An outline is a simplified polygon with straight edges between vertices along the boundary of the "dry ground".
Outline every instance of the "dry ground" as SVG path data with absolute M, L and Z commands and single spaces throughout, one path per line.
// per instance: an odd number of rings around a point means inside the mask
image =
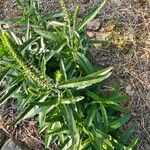
M 102 68 L 111 65 L 115 68 L 113 76 L 111 79 L 112 86 L 118 81 L 119 81 L 122 89 L 132 96 L 132 100 L 128 103 L 127 107 L 130 109 L 132 116 L 132 121 L 128 123 L 125 127 L 126 128 L 132 124 L 137 124 L 137 129 L 135 134 L 140 134 L 141 138 L 138 144 L 137 150 L 150 150 L 150 0 L 108 0 L 107 4 L 101 13 L 97 17 L 100 22 L 100 27 L 97 31 L 92 31 L 92 38 L 97 38 L 100 40 L 105 40 L 106 42 L 105 46 L 100 45 L 91 50 L 92 58 L 93 63 L 98 66 Z M 0 15 L 5 18 L 11 18 L 16 16 L 16 11 L 12 2 L 13 0 L 5 0 L 0 7 L 1 9 L 0 14 L 3 9 L 3 15 Z M 43 0 L 42 8 L 43 12 L 46 12 L 53 9 L 57 11 L 59 8 L 57 0 Z M 93 5 L 101 1 L 102 0 L 89 0 L 87 3 L 83 4 L 83 0 L 76 0 L 81 6 L 83 14 Z M 34 137 L 30 137 L 31 139 Z
M 150 17 L 150 1 L 134 0 L 113 0 L 107 4 L 104 11 L 100 14 L 99 18 L 101 23 L 101 29 L 96 34 L 99 39 L 103 38 L 107 41 L 112 43 L 109 46 L 109 44 L 104 47 L 100 47 L 96 48 L 95 55 L 94 53 L 93 59 L 97 65 L 101 66 L 105 66 L 109 64 L 115 66 L 115 71 L 113 77 L 113 82 L 119 80 L 123 89 L 130 95 L 132 96 L 132 100 L 129 102 L 127 107 L 130 109 L 132 116 L 132 120 L 126 127 L 126 128 L 132 124 L 136 124 L 137 126 L 136 134 L 141 134 L 141 140 L 139 141 L 138 150 L 150 150 Z

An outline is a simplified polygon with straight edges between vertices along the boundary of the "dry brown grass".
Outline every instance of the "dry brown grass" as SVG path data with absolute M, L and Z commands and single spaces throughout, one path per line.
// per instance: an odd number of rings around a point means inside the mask
M 104 38 L 110 43 L 111 41 L 111 45 L 107 45 L 104 47 L 96 47 L 96 52 L 94 49 L 94 53 L 93 59 L 95 63 L 101 67 L 103 67 L 106 65 L 111 65 L 115 66 L 115 72 L 113 76 L 113 81 L 118 79 L 121 83 L 122 87 L 128 94 L 132 96 L 132 100 L 129 102 L 127 107 L 130 109 L 132 116 L 132 121 L 124 128 L 128 128 L 132 124 L 137 124 L 137 129 L 135 133 L 141 135 L 141 138 L 138 145 L 138 150 L 150 150 L 150 27 L 150 16 L 149 18 L 150 10 L 150 1 L 132 0 L 111 0 L 107 5 L 104 10 L 99 16 L 102 28 L 97 32 L 97 36 L 99 39 Z M 118 20 L 121 22 L 121 26 L 117 30 L 115 29 L 114 20 Z

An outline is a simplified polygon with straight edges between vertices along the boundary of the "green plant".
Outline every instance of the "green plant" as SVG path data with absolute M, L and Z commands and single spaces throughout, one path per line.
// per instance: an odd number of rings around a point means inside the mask
M 60 4 L 62 8 L 63 14 L 51 13 L 47 15 L 41 15 L 38 1 L 28 0 L 30 1 L 17 0 L 18 7 L 23 11 L 21 17 L 13 20 L 7 20 L 6 22 L 11 26 L 12 22 L 16 24 L 16 29 L 1 27 L 0 38 L 0 64 L 1 68 L 0 83 L 4 78 L 8 78 L 8 84 L 1 93 L 0 105 L 4 104 L 11 97 L 15 98 L 19 105 L 19 114 L 14 123 L 15 125 L 26 119 L 37 115 L 38 117 L 40 132 L 45 134 L 45 148 L 49 148 L 49 145 L 54 142 L 56 143 L 59 149 L 67 149 L 78 150 L 84 149 L 109 150 L 107 149 L 129 150 L 134 147 L 139 137 L 137 137 L 128 145 L 128 139 L 133 131 L 133 127 L 123 134 L 119 128 L 130 119 L 130 115 L 127 114 L 120 118 L 120 112 L 127 112 L 127 110 L 119 104 L 126 101 L 129 97 L 125 96 L 120 96 L 118 89 L 105 93 L 101 92 L 103 83 L 102 81 L 106 79 L 111 75 L 112 67 L 100 70 L 100 71 L 92 66 L 87 56 L 88 49 L 93 45 L 94 41 L 88 39 L 86 34 L 85 25 L 94 18 L 106 2 L 106 0 L 101 4 L 94 7 L 83 19 L 78 21 L 77 16 L 79 8 L 78 5 L 74 11 L 70 12 L 64 0 L 60 0 Z

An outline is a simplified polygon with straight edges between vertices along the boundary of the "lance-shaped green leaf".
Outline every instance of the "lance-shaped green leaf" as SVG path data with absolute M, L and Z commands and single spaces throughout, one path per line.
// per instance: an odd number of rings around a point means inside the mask
M 100 96 L 97 94 L 93 92 L 88 90 L 86 94 L 87 96 L 91 98 L 95 101 L 100 101 Z
M 104 131 L 97 129 L 93 129 L 92 132 L 93 133 L 97 136 L 96 137 L 100 138 L 101 139 L 105 139 L 110 138 L 110 135 L 106 134 Z M 95 138 L 95 137 L 94 136 L 94 138 Z
M 22 80 L 21 82 L 20 82 L 17 84 L 11 87 L 7 93 L 0 99 L 0 106 L 5 103 L 8 99 L 9 97 L 10 99 L 10 96 L 22 86 L 23 82 Z
M 112 102 L 105 102 L 105 104 L 109 104 L 107 106 L 111 109 L 117 111 L 123 112 L 127 112 L 130 111 L 126 108 L 116 103 Z
M 60 146 L 59 149 L 63 150 L 67 149 L 69 144 L 67 143 L 69 143 L 71 139 L 68 137 L 67 137 Z
M 10 71 L 11 69 L 11 67 L 9 67 L 7 68 L 0 73 L 0 85 L 1 83 L 5 77 Z
M 86 56 L 81 53 L 77 52 L 77 55 L 76 56 L 79 62 L 79 66 L 80 64 L 81 66 L 84 70 L 85 72 L 89 74 L 90 73 L 94 72 L 94 68 L 89 61 L 86 57 L 84 57 Z
M 108 130 L 108 118 L 106 110 L 102 103 L 101 102 L 100 106 L 102 117 L 104 123 L 104 127 L 106 131 L 107 134 Z
M 95 149 L 100 150 L 102 149 L 102 143 L 104 139 L 109 138 L 109 135 L 104 133 L 104 132 L 98 129 L 93 128 L 93 131 L 92 132 L 94 136 L 93 145 Z
M 50 99 L 44 102 L 38 102 L 34 101 L 36 102 L 31 102 L 31 105 L 36 106 L 34 105 L 41 106 L 50 106 L 55 105 L 53 106 L 57 105 L 58 101 L 57 99 Z
M 34 106 L 36 105 L 30 104 L 25 108 L 25 109 L 17 118 L 13 124 L 15 125 L 19 123 L 21 121 L 34 115 L 38 112 L 40 112 L 40 111 L 39 107 Z M 37 98 L 32 101 L 34 102 L 45 101 L 45 100 L 47 97 L 47 95 L 43 97 L 42 96 Z
M 119 141 L 123 144 L 126 144 L 128 141 L 133 132 L 135 131 L 136 127 L 137 126 L 133 125 L 131 127 L 130 126 L 128 130 L 127 128 L 127 131 L 123 133 L 124 134 L 120 137 Z
M 84 99 L 84 97 L 83 96 L 79 96 L 77 97 L 76 97 L 69 99 L 70 98 L 66 99 L 61 99 L 61 103 L 64 104 L 69 104 L 76 103 Z
M 109 98 L 103 99 L 103 102 L 107 102 L 110 101 L 118 103 L 126 102 L 126 101 L 132 97 L 128 96 L 114 96 Z
M 131 142 L 127 148 L 124 150 L 133 150 L 133 149 L 136 145 L 140 138 L 139 136 L 136 136 Z
M 26 13 L 25 15 L 26 29 L 26 33 L 25 37 L 26 41 L 29 40 L 30 34 L 29 36 L 30 32 L 30 22 L 29 13 Z
M 57 32 L 55 32 L 51 33 L 50 31 L 46 31 L 35 29 L 34 31 L 41 36 L 42 36 L 47 39 L 55 41 L 60 41 L 62 40 L 59 40 L 63 38 L 59 36 Z
M 24 51 L 35 42 L 39 39 L 41 38 L 39 37 L 35 38 L 32 38 L 23 43 L 20 47 L 21 51 Z
M 110 127 L 109 131 L 111 131 L 117 129 L 123 125 L 128 121 L 129 121 L 129 120 L 131 117 L 131 115 L 127 115 L 123 117 L 110 123 L 109 126 Z
M 51 19 L 55 19 L 63 16 L 63 14 L 62 13 L 58 13 L 54 12 L 56 13 L 49 12 L 51 13 L 44 14 L 42 17 L 43 20 L 45 21 L 49 21 Z
M 45 148 L 46 149 L 48 149 L 50 146 L 52 138 L 52 135 L 45 135 L 45 140 L 44 138 L 45 144 L 44 142 Z
M 115 149 L 120 150 L 125 150 L 126 146 L 124 145 L 119 142 L 117 142 L 119 141 L 113 138 L 112 139 L 112 143 L 115 148 Z
M 86 121 L 86 124 L 89 128 L 91 126 L 95 116 L 97 112 L 97 109 L 95 105 L 91 106 L 91 107 L 85 121 Z
M 71 149 L 73 150 L 78 149 L 80 137 L 79 132 L 77 128 L 76 123 L 74 118 L 73 113 L 70 107 L 69 107 L 65 105 L 63 105 L 63 109 L 64 115 L 67 125 L 69 129 L 70 134 L 72 138 L 72 142 Z
M 80 150 L 85 150 L 86 149 L 91 145 L 92 141 L 91 139 L 87 139 L 81 143 Z
M 35 105 L 34 106 L 36 105 L 41 106 L 50 106 L 54 105 L 55 106 L 59 104 L 69 104 L 76 103 L 84 99 L 84 97 L 82 96 L 77 96 L 79 97 L 69 98 L 63 98 L 65 99 L 62 98 L 61 100 L 55 99 L 50 99 L 44 102 L 31 102 L 31 105 Z
M 28 94 L 36 96 L 39 96 L 41 94 L 37 89 L 30 87 L 26 90 L 29 92 Z
M 11 82 L 10 81 L 10 86 L 12 86 L 16 84 L 17 84 L 25 79 L 24 75 L 22 74 L 19 75 L 15 77 L 14 76 Z
M 51 50 L 51 52 L 48 52 L 47 56 L 46 54 L 45 57 L 46 61 L 50 60 L 55 54 L 59 54 L 63 49 L 65 47 L 66 43 L 64 43 L 57 48 L 59 49 Z
M 66 24 L 62 22 L 54 21 L 50 21 L 46 24 L 49 26 L 66 26 Z
M 1 44 L 0 46 L 0 57 L 4 55 L 6 52 L 3 46 Z
M 108 139 L 106 139 L 103 141 L 106 146 L 107 144 L 107 149 L 111 149 L 114 150 L 115 148 L 112 144 L 112 142 Z
M 49 134 L 53 135 L 65 133 L 69 132 L 67 131 L 67 127 L 65 126 L 63 127 L 56 127 L 53 129 L 49 129 L 47 132 L 48 135 L 51 135 Z
M 99 76 L 103 76 L 109 73 L 113 68 L 114 67 L 107 67 L 109 68 L 102 69 L 99 71 L 92 73 L 86 76 L 90 77 Z
M 94 76 L 90 76 L 75 78 L 77 79 L 68 80 L 62 83 L 58 86 L 60 89 L 69 88 L 73 88 L 82 89 L 92 85 L 100 82 L 108 78 L 111 74 L 111 72 L 107 74 L 102 76 L 97 75 L 96 77 Z
M 102 3 L 97 5 L 90 10 L 92 11 L 89 11 L 89 12 L 78 24 L 77 28 L 79 31 L 89 22 L 96 17 L 96 16 L 103 7 L 105 4 L 107 0 L 103 0 L 103 2 Z

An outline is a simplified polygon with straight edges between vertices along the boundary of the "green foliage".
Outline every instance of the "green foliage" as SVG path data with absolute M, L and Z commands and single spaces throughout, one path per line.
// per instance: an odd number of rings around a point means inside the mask
M 78 5 L 74 11 L 69 11 L 66 3 L 64 0 L 60 0 L 60 4 L 63 14 L 57 13 L 52 13 L 45 15 L 40 14 L 39 1 L 35 1 L 17 0 L 17 4 L 22 13 L 21 17 L 16 19 L 6 21 L 6 24 L 14 24 L 19 28 L 15 29 L 2 27 L 0 31 L 0 64 L 1 68 L 0 81 L 1 83 L 5 78 L 9 81 L 1 93 L 0 105 L 4 104 L 11 97 L 15 98 L 19 105 L 18 116 L 13 124 L 15 125 L 26 119 L 35 116 L 39 122 L 40 133 L 44 133 L 45 141 L 45 148 L 49 148 L 50 143 L 57 143 L 58 149 L 70 149 L 74 150 L 89 149 L 104 150 L 113 149 L 124 150 L 133 149 L 137 142 L 137 137 L 129 144 L 129 138 L 133 130 L 133 128 L 122 134 L 120 128 L 122 126 L 130 119 L 130 115 L 127 114 L 120 118 L 120 112 L 128 112 L 120 103 L 125 102 L 129 97 L 120 95 L 118 90 L 108 91 L 105 95 L 102 91 L 103 84 L 99 84 L 109 77 L 113 68 L 109 67 L 101 70 L 100 71 L 93 67 L 87 56 L 88 50 L 92 45 L 93 42 L 87 36 L 85 30 L 83 30 L 86 24 L 94 18 L 106 2 L 105 0 L 100 4 L 95 7 L 79 22 L 77 18 L 79 8 Z

